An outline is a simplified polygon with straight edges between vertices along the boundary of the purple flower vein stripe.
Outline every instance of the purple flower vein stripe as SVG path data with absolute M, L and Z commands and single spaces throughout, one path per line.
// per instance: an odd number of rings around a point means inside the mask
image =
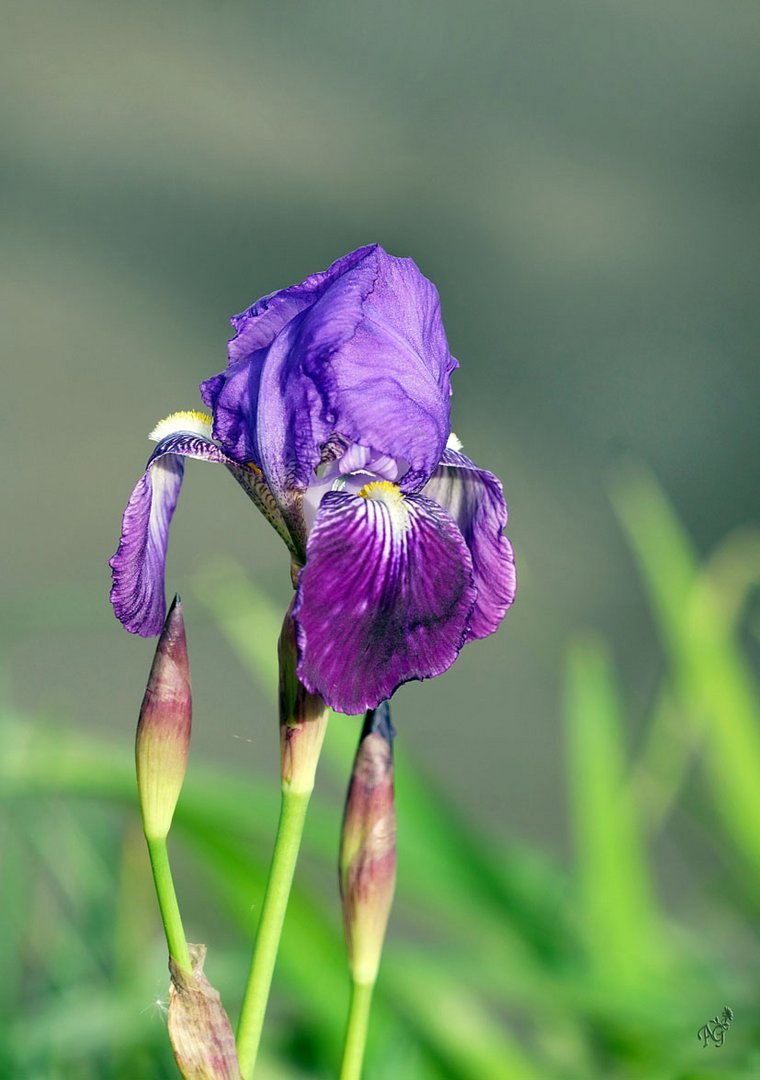
M 321 694 L 338 710 L 357 714 L 389 697 L 402 682 L 439 675 L 453 663 L 464 640 L 476 594 L 469 551 L 456 524 L 447 512 L 423 496 L 407 496 L 399 506 L 333 491 L 323 498 L 308 543 L 306 564 L 300 575 L 294 612 L 300 655 L 298 675 L 310 691 Z

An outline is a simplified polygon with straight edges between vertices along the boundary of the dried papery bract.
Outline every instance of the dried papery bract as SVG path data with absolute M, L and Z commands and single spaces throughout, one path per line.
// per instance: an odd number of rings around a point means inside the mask
M 189 946 L 192 969 L 189 973 L 170 961 L 171 981 L 168 1020 L 168 1029 L 178 1067 L 185 1080 L 241 1080 L 233 1032 L 217 991 L 210 984 L 203 971 L 206 954 L 205 945 L 191 945 Z
M 396 817 L 394 796 L 393 733 L 388 702 L 367 713 L 354 762 L 346 803 L 341 839 L 339 879 L 349 963 L 352 980 L 352 995 L 341 1076 L 345 1080 L 354 1080 L 360 1075 L 367 1029 L 372 991 L 376 980 L 395 888 L 396 870 Z

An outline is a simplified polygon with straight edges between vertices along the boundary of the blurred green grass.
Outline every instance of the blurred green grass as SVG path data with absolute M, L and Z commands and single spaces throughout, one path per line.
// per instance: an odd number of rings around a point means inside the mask
M 753 533 L 728 537 L 702 565 L 665 495 L 648 473 L 629 467 L 615 478 L 612 501 L 648 596 L 663 655 L 659 683 L 652 693 L 643 737 L 637 739 L 609 645 L 582 629 L 568 644 L 562 713 L 566 737 L 565 775 L 573 857 L 565 861 L 503 839 L 503 828 L 473 827 L 405 749 L 403 729 L 397 744 L 399 893 L 379 983 L 367 1064 L 366 1078 L 460 1078 L 464 1080 L 586 1080 L 590 1078 L 746 1078 L 760 1074 L 757 917 L 760 909 L 760 699 L 741 631 L 745 599 L 757 580 L 759 540 Z M 175 1076 L 163 1016 L 167 982 L 164 953 L 138 820 L 131 759 L 104 736 L 80 733 L 50 717 L 21 716 L 8 701 L 2 709 L 0 771 L 3 811 L 0 833 L 3 891 L 0 1075 L 35 1080 Z M 358 731 L 355 720 L 335 715 L 331 724 L 286 927 L 265 1039 L 262 1078 L 334 1076 L 348 997 L 335 877 L 341 799 Z M 193 760 L 171 837 L 181 891 L 193 896 L 186 922 L 209 947 L 208 972 L 233 1016 L 236 1012 L 277 819 L 277 783 Z M 274 700 L 276 640 L 281 614 L 238 565 L 217 561 L 194 582 L 197 595 L 256 684 Z M 687 820 L 712 874 L 699 921 L 676 917 L 662 880 L 671 824 L 677 816 Z M 727 1004 L 736 1016 L 722 1047 L 701 1048 L 696 1031 Z M 489 751 L 474 738 L 473 755 Z

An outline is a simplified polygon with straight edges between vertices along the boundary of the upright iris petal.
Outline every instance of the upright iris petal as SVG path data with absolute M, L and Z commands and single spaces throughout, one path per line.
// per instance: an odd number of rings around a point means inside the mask
M 320 460 L 321 447 L 337 432 L 348 442 L 371 446 L 387 456 L 409 462 L 408 488 L 433 473 L 449 433 L 450 388 L 449 377 L 456 364 L 448 349 L 437 291 L 410 260 L 392 258 L 376 245 L 356 251 L 333 264 L 328 270 L 259 303 L 233 319 L 236 333 L 230 344 L 228 370 L 203 384 L 200 391 L 215 416 L 214 434 L 236 457 L 249 457 L 261 466 L 275 495 L 286 505 L 292 504 L 293 493 L 308 488 Z

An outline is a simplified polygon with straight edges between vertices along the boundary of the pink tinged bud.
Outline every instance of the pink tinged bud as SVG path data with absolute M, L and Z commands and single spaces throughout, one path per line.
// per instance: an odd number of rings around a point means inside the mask
M 177 595 L 169 611 L 159 640 L 140 712 L 136 740 L 136 763 L 139 798 L 145 834 L 151 840 L 165 838 L 168 833 L 185 776 L 190 743 L 192 704 L 189 666 L 181 601 Z
M 309 693 L 296 676 L 297 650 L 291 603 L 284 620 L 278 647 L 280 680 L 279 685 L 281 762 L 281 778 L 283 790 L 294 793 L 308 794 L 313 790 L 316 769 L 326 730 L 329 710 L 320 696 Z
M 390 719 L 390 710 L 387 702 L 367 713 L 355 759 L 345 807 L 340 850 L 340 887 L 351 974 L 356 983 L 372 985 L 376 978 L 395 887 L 396 869 L 396 818 L 394 797 L 392 740 L 394 734 Z

